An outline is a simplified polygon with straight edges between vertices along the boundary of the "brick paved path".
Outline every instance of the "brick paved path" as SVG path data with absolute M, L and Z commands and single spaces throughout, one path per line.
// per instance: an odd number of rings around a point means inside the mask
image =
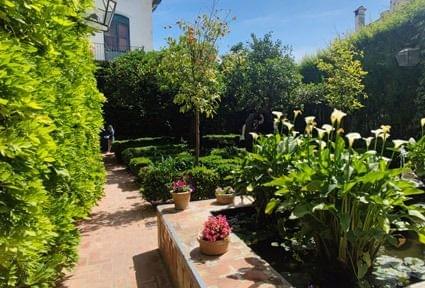
M 107 183 L 105 189 L 105 196 L 93 210 L 91 218 L 80 225 L 82 237 L 79 249 L 80 260 L 71 274 L 67 276 L 60 287 L 65 288 L 163 288 L 172 287 L 157 247 L 157 232 L 155 212 L 151 205 L 144 201 L 140 196 L 137 185 L 132 177 L 123 167 L 116 164 L 115 159 L 111 156 L 105 157 L 105 163 L 108 173 Z

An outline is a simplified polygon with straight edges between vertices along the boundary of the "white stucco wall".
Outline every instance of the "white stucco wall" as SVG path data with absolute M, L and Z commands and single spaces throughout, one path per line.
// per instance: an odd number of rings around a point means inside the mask
M 130 42 L 131 49 L 143 48 L 148 51 L 153 49 L 152 28 L 152 0 L 117 0 L 117 4 L 115 13 L 125 16 L 129 18 Z M 104 52 L 98 47 L 102 47 L 104 43 L 104 39 L 103 32 L 101 32 L 91 36 L 91 40 L 95 47 L 96 53 L 95 57 L 99 60 L 104 60 Z M 102 0 L 96 0 L 98 7 L 101 6 Z

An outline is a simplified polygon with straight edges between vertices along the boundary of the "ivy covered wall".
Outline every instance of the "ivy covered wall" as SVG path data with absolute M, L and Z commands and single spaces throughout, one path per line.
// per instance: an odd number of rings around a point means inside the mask
M 352 122 L 352 128 L 361 132 L 366 133 L 382 124 L 389 124 L 393 127 L 392 131 L 393 137 L 403 137 L 414 136 L 419 130 L 418 119 L 423 116 L 424 98 L 421 93 L 425 81 L 420 82 L 424 76 L 425 60 L 423 54 L 421 64 L 411 67 L 399 67 L 395 57 L 401 49 L 419 47 L 425 52 L 425 0 L 413 0 L 410 4 L 406 5 L 364 28 L 360 31 L 342 40 L 351 43 L 358 50 L 363 52 L 362 66 L 367 73 L 364 80 L 365 91 L 368 96 L 362 103 L 365 107 L 353 113 Z M 317 60 L 327 53 L 320 52 L 316 57 L 305 59 L 301 65 L 301 72 L 304 77 L 304 81 L 308 83 L 321 83 L 322 75 L 316 66 Z
M 84 12 L 91 4 L 92 0 L 1 0 L 0 5 L 0 287 L 53 287 L 63 268 L 71 266 L 77 259 L 76 248 L 80 239 L 74 221 L 86 215 L 101 195 L 104 178 L 104 171 L 99 150 L 98 134 L 102 123 L 101 112 L 103 97 L 97 90 L 93 74 L 95 67 L 92 61 L 87 36 L 89 31 L 82 21 Z

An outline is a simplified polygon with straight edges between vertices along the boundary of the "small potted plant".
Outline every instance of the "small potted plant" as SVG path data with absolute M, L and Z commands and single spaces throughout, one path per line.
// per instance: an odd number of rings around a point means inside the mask
M 171 191 L 172 197 L 174 201 L 175 207 L 175 209 L 180 210 L 188 209 L 187 208 L 188 206 L 190 201 L 190 197 L 193 190 L 189 184 L 184 180 L 176 180 L 178 181 L 174 181 L 171 185 Z
M 202 254 L 213 256 L 221 255 L 227 252 L 229 246 L 230 240 L 230 236 L 231 228 L 225 216 L 221 215 L 216 216 L 210 216 L 204 225 L 204 229 L 198 239 L 200 246 L 200 250 Z
M 235 196 L 235 192 L 233 188 L 229 186 L 223 188 L 219 187 L 215 190 L 215 194 L 217 203 L 220 204 L 226 205 L 227 204 L 232 204 L 234 201 Z

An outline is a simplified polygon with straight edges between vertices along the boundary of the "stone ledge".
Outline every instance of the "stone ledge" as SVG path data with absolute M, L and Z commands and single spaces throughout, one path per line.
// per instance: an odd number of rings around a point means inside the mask
M 206 256 L 200 253 L 197 240 L 203 224 L 211 213 L 223 210 L 244 207 L 252 204 L 251 199 L 237 197 L 234 205 L 216 205 L 214 200 L 191 202 L 189 209 L 182 211 L 175 210 L 173 205 L 166 205 L 158 206 L 158 240 L 161 253 L 176 288 L 220 288 L 224 287 L 239 288 L 257 287 L 262 288 L 275 287 L 282 288 L 293 287 L 265 261 L 257 255 L 236 235 L 232 233 L 229 251 L 225 254 L 219 257 Z

